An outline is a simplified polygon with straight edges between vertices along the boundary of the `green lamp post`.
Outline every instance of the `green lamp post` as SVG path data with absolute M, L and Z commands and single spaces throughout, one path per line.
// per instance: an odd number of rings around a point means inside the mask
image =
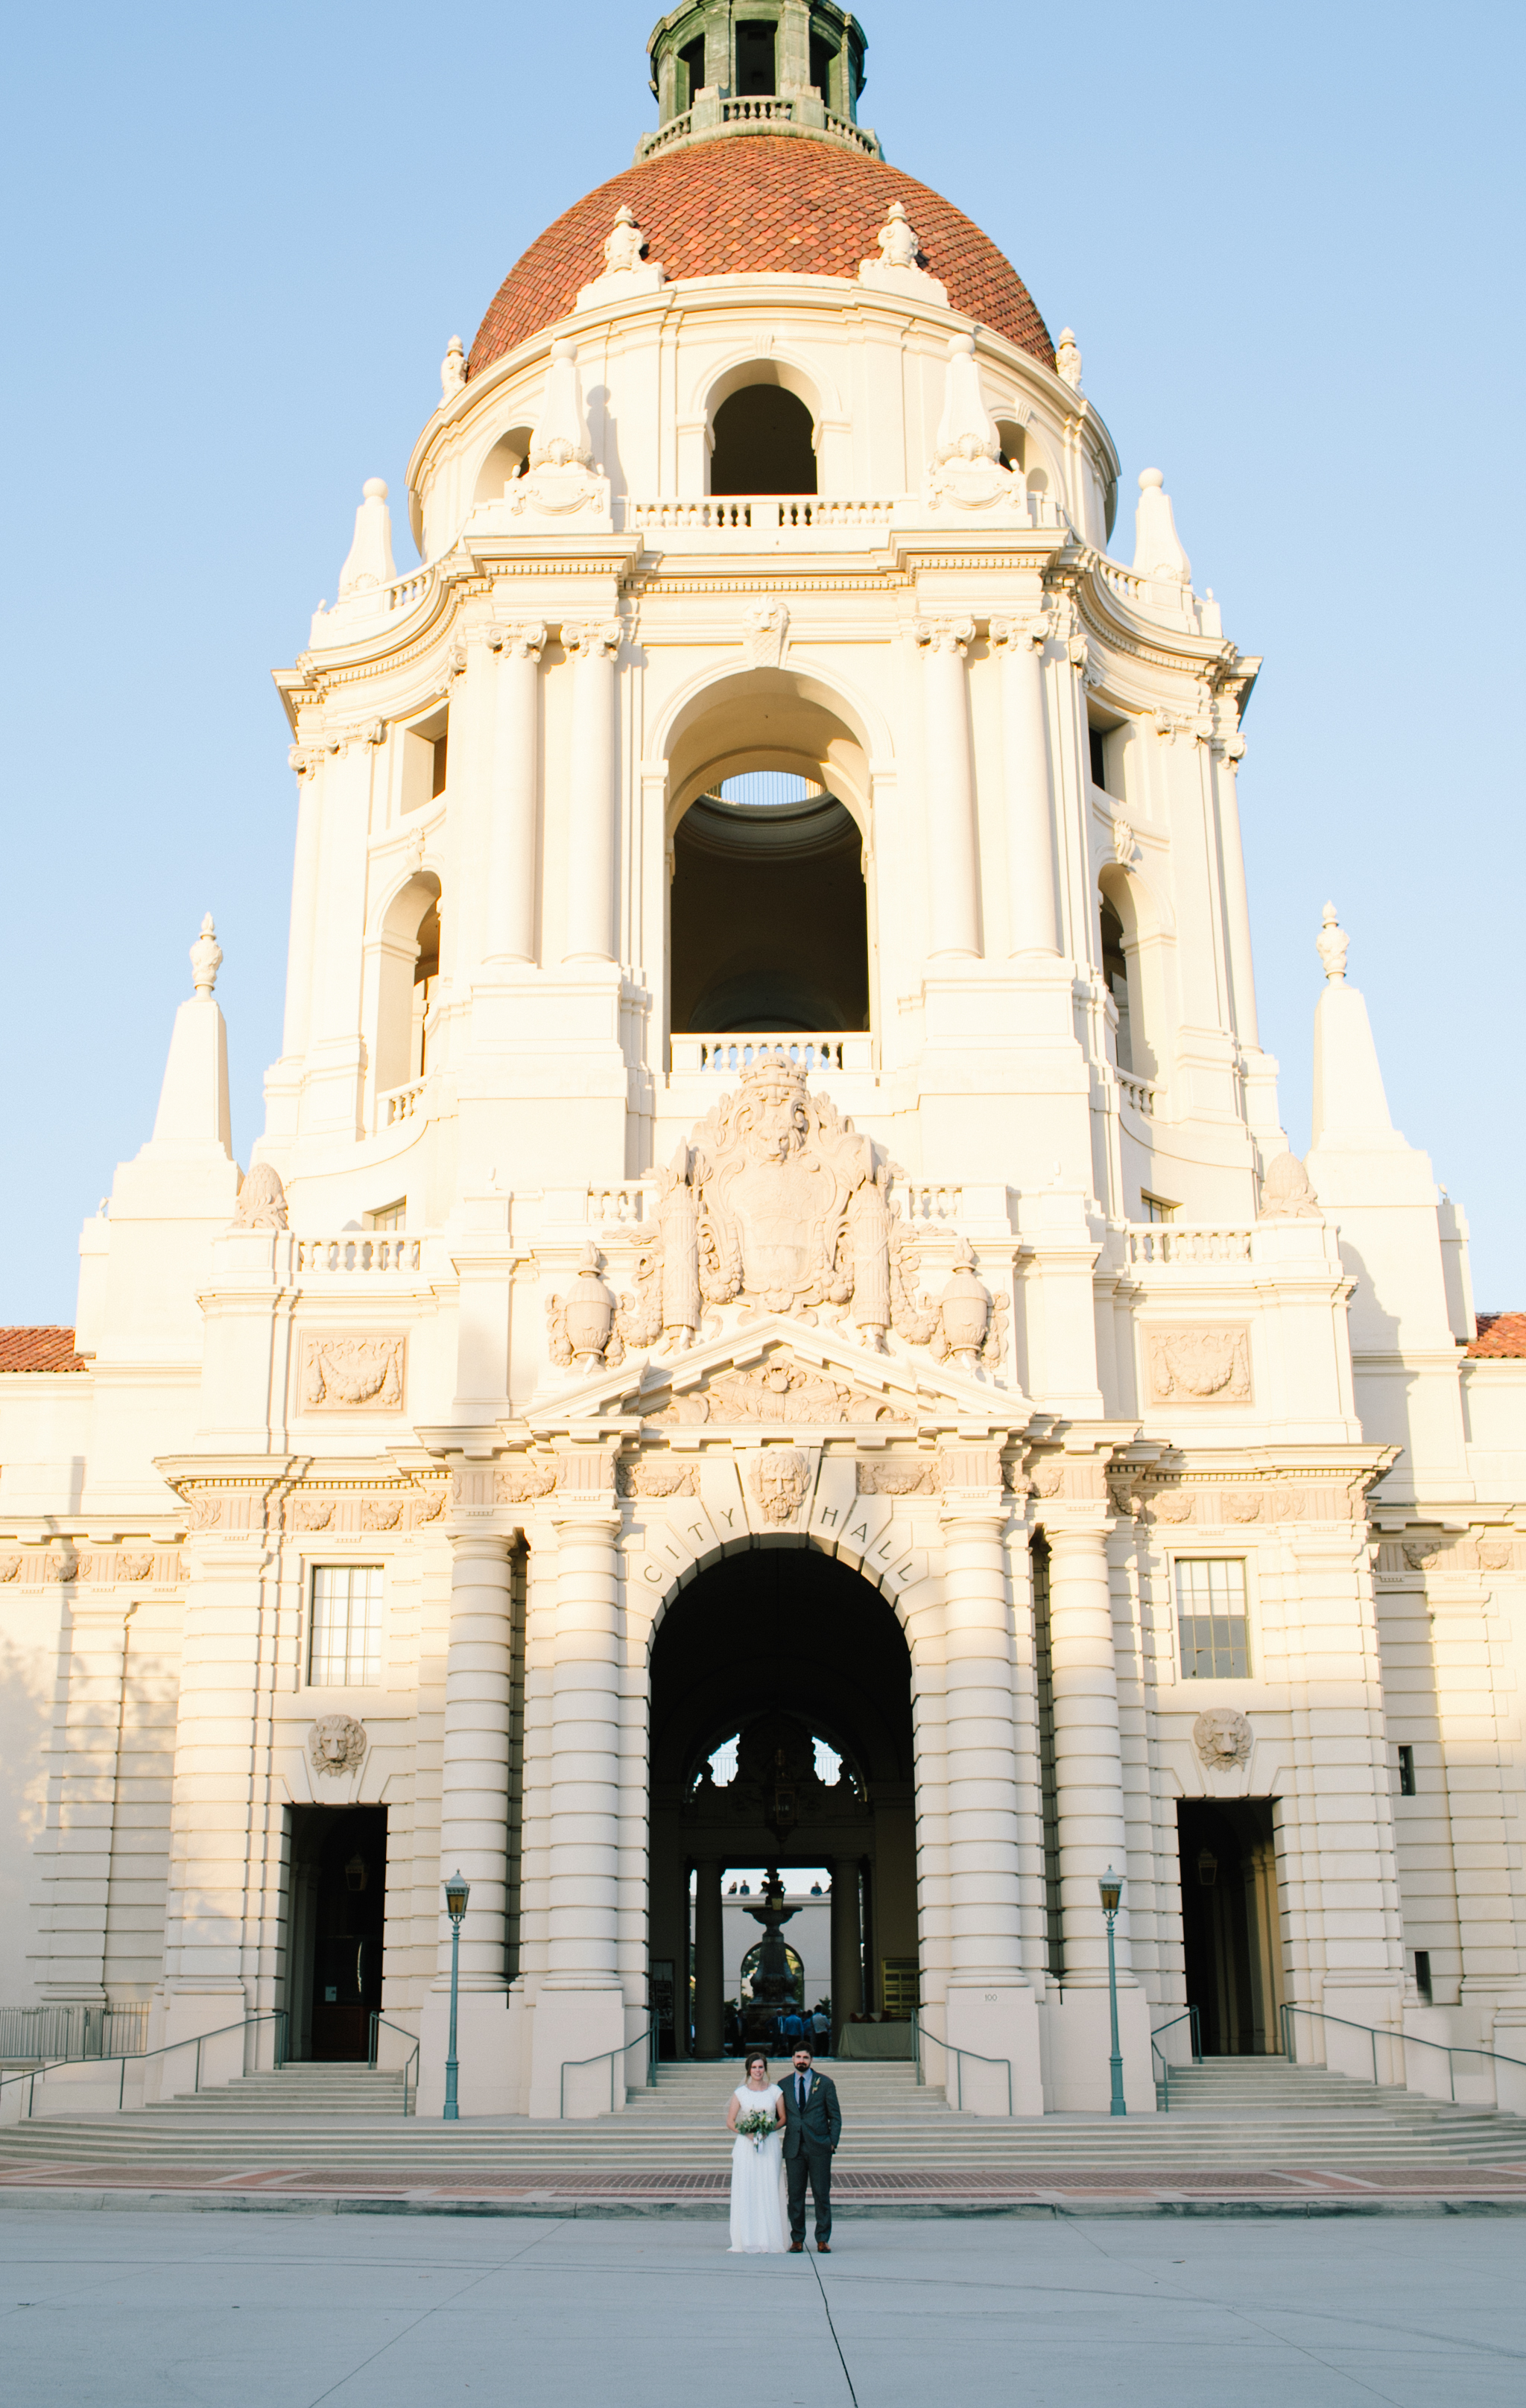
M 458 1870 L 445 1882 L 445 1901 L 452 1927 L 452 1947 L 449 2033 L 443 2119 L 459 2120 L 458 2098 L 457 2019 L 459 1936 L 469 1895 L 469 1885 Z
M 1107 1929 L 1111 2046 L 1110 2068 L 1110 2114 L 1116 2116 L 1127 2115 L 1119 2036 L 1115 1938 L 1115 1925 L 1121 1899 L 1123 1879 L 1109 1868 L 1098 1884 Z

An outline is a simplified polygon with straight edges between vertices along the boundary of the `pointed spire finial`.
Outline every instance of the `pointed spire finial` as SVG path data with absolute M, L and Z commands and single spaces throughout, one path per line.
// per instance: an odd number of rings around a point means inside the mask
M 1059 378 L 1078 393 L 1081 389 L 1082 378 L 1082 358 L 1073 329 L 1067 326 L 1061 332 L 1056 354 L 1056 371 Z
M 387 508 L 388 487 L 384 480 L 373 477 L 364 481 L 362 501 L 356 512 L 354 538 L 340 572 L 338 598 L 341 602 L 355 595 L 370 591 L 392 582 L 396 575 L 391 545 L 390 514 Z
M 216 939 L 212 913 L 208 912 L 203 919 L 198 938 L 190 949 L 189 955 L 193 968 L 195 994 L 211 998 L 218 971 L 223 956 Z
M 440 367 L 442 406 L 449 403 L 465 386 L 467 376 L 463 340 L 457 334 L 450 338 L 446 353 Z
M 1344 982 L 1350 937 L 1339 927 L 1335 907 L 1332 901 L 1326 901 L 1321 927 L 1316 941 L 1325 970 L 1327 980 Z

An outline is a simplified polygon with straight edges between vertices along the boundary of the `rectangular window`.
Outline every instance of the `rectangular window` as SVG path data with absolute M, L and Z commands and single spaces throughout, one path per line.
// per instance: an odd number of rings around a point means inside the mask
M 1149 1223 L 1161 1224 L 1174 1221 L 1180 1209 L 1177 1203 L 1142 1190 L 1141 1197 L 1144 1219 Z
M 403 1231 L 406 1226 L 406 1197 L 378 1209 L 367 1215 L 367 1225 L 374 1231 Z
M 1411 1798 L 1417 1795 L 1415 1756 L 1413 1745 L 1402 1744 L 1397 1748 L 1399 1778 L 1399 1792 L 1402 1797 Z
M 320 1566 L 313 1568 L 309 1678 L 312 1686 L 357 1686 L 380 1684 L 383 1568 L 377 1566 Z
M 1092 726 L 1088 731 L 1091 783 L 1099 789 L 1106 791 L 1106 772 L 1105 743 L 1103 731 Z
M 1415 1950 L 1414 1958 L 1416 1985 L 1421 2000 L 1428 2004 L 1432 2003 L 1432 1981 L 1429 1950 Z
M 1249 1678 L 1244 1559 L 1182 1559 L 1175 1564 L 1182 1678 Z

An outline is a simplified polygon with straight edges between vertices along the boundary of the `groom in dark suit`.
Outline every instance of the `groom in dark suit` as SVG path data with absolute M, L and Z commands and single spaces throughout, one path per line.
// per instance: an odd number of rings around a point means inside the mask
M 818 2253 L 829 2254 L 831 2221 L 830 2187 L 832 2157 L 841 2136 L 842 2119 L 835 2084 L 814 2071 L 812 2048 L 803 2042 L 795 2048 L 791 2067 L 782 2083 L 785 2119 L 783 2150 L 785 2166 L 791 2253 L 804 2251 L 806 2186 L 808 2175 L 814 2206 L 814 2230 Z

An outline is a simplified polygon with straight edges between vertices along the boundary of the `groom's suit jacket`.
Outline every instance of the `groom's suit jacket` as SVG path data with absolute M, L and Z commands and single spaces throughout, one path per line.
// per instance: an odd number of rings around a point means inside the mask
M 814 2071 L 807 2077 L 808 2092 L 803 2113 L 799 2103 L 797 2073 L 791 2066 L 781 2079 L 786 2121 L 782 2151 L 786 2159 L 799 2155 L 802 2147 L 835 2150 L 841 2134 L 842 2119 L 835 2084 L 828 2078 Z

